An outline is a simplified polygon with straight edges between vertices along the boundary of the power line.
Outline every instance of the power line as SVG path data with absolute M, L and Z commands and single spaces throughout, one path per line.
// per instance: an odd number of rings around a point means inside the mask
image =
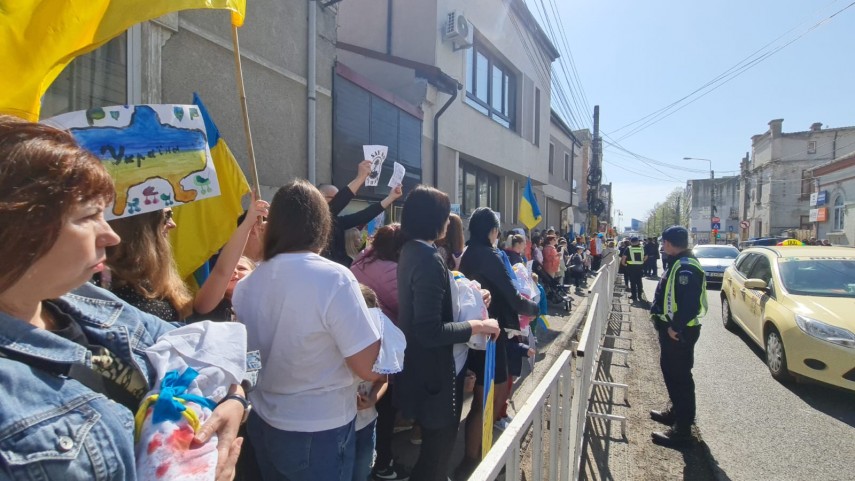
M 766 52 L 755 58 L 751 58 L 797 28 L 793 28 L 769 43 L 765 45 L 747 57 L 692 92 L 664 107 L 642 118 L 621 127 L 611 133 L 614 133 L 636 124 L 641 124 L 622 136 L 617 140 L 623 140 L 661 121 L 707 95 L 759 64 L 833 19 L 835 17 L 855 5 L 855 1 L 812 25 L 802 33 L 796 37 L 770 51 Z M 701 91 L 705 91 L 688 102 L 682 103 Z

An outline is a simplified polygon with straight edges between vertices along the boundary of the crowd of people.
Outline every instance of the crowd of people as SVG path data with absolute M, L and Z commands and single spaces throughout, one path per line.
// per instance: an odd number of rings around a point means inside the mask
M 558 292 L 568 282 L 578 288 L 616 249 L 600 235 L 591 238 L 558 235 L 554 230 L 500 232 L 497 213 L 482 207 L 471 214 L 466 230 L 445 193 L 427 186 L 415 186 L 404 200 L 400 223 L 386 224 L 367 237 L 362 228 L 404 195 L 399 185 L 386 198 L 352 214 L 340 215 L 370 174 L 370 161 L 361 162 L 354 180 L 341 188 L 295 180 L 280 188 L 270 203 L 253 196 L 206 279 L 195 287 L 180 277 L 168 240 L 176 225 L 171 207 L 109 221 L 103 215 L 115 196 L 113 181 L 98 158 L 78 146 L 69 133 L 4 115 L 0 122 L 0 248 L 7 267 L 0 276 L 0 414 L 0 479 L 25 479 L 37 472 L 42 479 L 136 479 L 134 418 L 144 397 L 165 387 L 154 371 L 147 350 L 175 329 L 235 321 L 245 326 L 246 357 L 243 382 L 223 383 L 208 418 L 202 419 L 192 436 L 193 446 L 211 443 L 218 453 L 215 479 L 289 480 L 446 479 L 453 467 L 456 478 L 466 479 L 481 459 L 485 355 L 473 339 L 489 337 L 496 341 L 494 414 L 499 428 L 508 425 L 507 402 L 523 358 L 534 356 L 519 320 L 544 314 L 544 303 L 520 292 L 514 267 L 527 266 L 527 277 Z M 404 468 L 393 456 L 393 432 L 401 424 L 417 426 L 421 442 L 418 462 Z M 467 390 L 475 391 L 465 427 L 465 457 L 458 466 L 449 465 Z M 484 315 L 464 317 L 459 278 L 475 283 Z

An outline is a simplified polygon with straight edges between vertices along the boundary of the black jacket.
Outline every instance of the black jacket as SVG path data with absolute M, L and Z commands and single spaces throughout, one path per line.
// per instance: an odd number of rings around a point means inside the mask
M 397 273 L 399 308 L 398 325 L 404 333 L 407 341 L 403 371 L 396 378 L 395 400 L 404 418 L 413 419 L 427 429 L 439 429 L 459 423 L 460 415 L 457 411 L 456 399 L 464 394 L 456 391 L 456 373 L 452 348 L 454 344 L 467 342 L 471 336 L 471 329 L 467 323 L 455 323 L 453 316 L 449 272 L 436 249 L 419 241 L 411 240 L 404 245 L 398 262 Z
M 349 203 L 355 196 L 348 186 L 339 190 L 335 197 L 330 201 L 329 206 L 332 217 L 333 225 L 328 246 L 322 255 L 328 259 L 348 267 L 351 267 L 352 260 L 347 254 L 345 245 L 344 232 L 348 229 L 366 224 L 383 212 L 383 207 L 379 202 L 372 204 L 358 212 L 342 216 L 338 215 Z
M 474 243 L 470 243 L 461 260 L 460 270 L 467 278 L 479 282 L 483 288 L 490 291 L 492 299 L 488 310 L 490 317 L 496 319 L 501 327 L 507 329 L 520 329 L 518 315 L 535 316 L 539 314 L 538 304 L 521 296 L 512 283 L 511 277 L 497 251 L 492 246 Z

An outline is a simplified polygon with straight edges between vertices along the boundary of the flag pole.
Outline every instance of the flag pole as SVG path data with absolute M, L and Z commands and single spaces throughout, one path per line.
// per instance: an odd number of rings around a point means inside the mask
M 249 159 L 249 168 L 252 179 L 252 190 L 260 199 L 260 188 L 255 156 L 250 124 L 249 117 L 247 100 L 245 90 L 241 61 L 238 34 L 238 26 L 232 24 L 232 33 L 238 93 L 241 105 Z

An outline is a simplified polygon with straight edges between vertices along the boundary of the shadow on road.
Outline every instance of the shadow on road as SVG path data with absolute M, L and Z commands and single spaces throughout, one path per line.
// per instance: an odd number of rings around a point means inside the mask
M 703 441 L 690 450 L 684 450 L 683 455 L 685 466 L 683 473 L 684 475 L 683 480 L 694 480 L 699 471 L 705 471 L 708 467 L 716 481 L 731 481 L 731 479 L 720 466 L 712 454 L 708 445 Z
M 800 377 L 796 377 L 792 382 L 781 384 L 806 403 L 813 408 L 846 424 L 851 427 L 855 427 L 855 412 L 852 408 L 855 403 L 855 393 Z M 751 349 L 761 362 L 765 363 L 765 352 L 738 326 L 732 333 L 737 336 Z

